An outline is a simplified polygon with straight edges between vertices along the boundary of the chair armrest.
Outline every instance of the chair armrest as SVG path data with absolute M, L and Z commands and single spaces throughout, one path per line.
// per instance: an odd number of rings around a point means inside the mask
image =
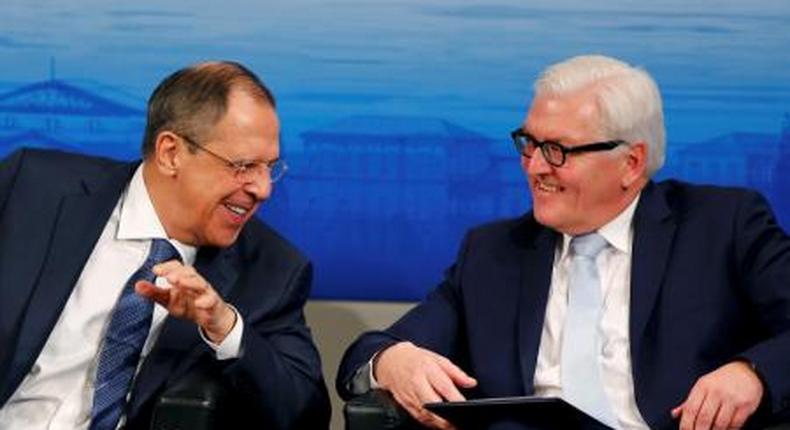
M 410 430 L 425 429 L 420 425 L 399 405 L 395 401 L 387 391 L 381 390 L 372 390 L 367 393 L 349 400 L 344 407 L 344 414 L 346 425 L 346 430 Z
M 224 386 L 217 379 L 204 372 L 195 371 L 186 375 L 175 384 L 165 390 L 157 400 L 153 411 L 151 425 L 151 430 L 208 430 L 219 429 L 222 422 L 220 416 L 223 406 L 227 400 L 228 394 Z

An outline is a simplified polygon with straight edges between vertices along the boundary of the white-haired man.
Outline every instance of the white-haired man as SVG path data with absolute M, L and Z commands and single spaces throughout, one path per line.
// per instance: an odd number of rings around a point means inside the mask
M 772 417 L 790 405 L 790 369 L 785 361 L 790 354 L 790 238 L 777 225 L 766 202 L 756 193 L 743 190 L 696 186 L 676 181 L 654 182 L 650 178 L 663 165 L 665 140 L 661 97 L 655 82 L 645 71 L 605 56 L 580 56 L 549 67 L 535 84 L 535 95 L 523 125 L 511 133 L 529 182 L 534 209 L 520 218 L 486 225 L 470 231 L 444 281 L 427 299 L 385 331 L 364 334 L 346 353 L 336 384 L 342 395 L 359 394 L 371 385 L 387 389 L 418 421 L 436 428 L 451 428 L 451 424 L 424 410 L 424 402 L 521 395 L 560 396 L 611 428 L 736 428 Z

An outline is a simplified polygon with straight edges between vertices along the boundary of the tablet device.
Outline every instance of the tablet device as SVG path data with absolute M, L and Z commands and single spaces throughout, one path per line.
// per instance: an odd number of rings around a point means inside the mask
M 607 429 L 608 427 L 561 399 L 553 397 L 517 396 L 519 397 L 506 397 L 477 399 L 458 402 L 444 402 L 430 403 L 423 405 L 426 409 L 446 419 L 461 429 L 483 429 L 495 423 L 505 422 L 521 424 L 529 428 L 553 430 L 584 429 Z

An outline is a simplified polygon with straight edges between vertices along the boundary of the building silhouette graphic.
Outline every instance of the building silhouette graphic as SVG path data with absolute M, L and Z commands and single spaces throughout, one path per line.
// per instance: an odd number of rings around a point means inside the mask
M 470 227 L 494 219 L 518 216 L 530 208 L 529 190 L 516 153 L 507 137 L 493 138 L 441 118 L 410 116 L 368 116 L 349 116 L 325 125 L 301 132 L 301 151 L 293 152 L 287 146 L 282 150 L 292 168 L 282 183 L 277 183 L 274 198 L 265 205 L 261 216 L 297 243 L 316 263 L 315 297 L 410 299 L 420 298 L 440 278 L 441 270 L 453 260 L 463 233 Z M 69 150 L 124 159 L 138 158 L 145 117 L 143 104 L 119 100 L 111 92 L 95 91 L 70 82 L 52 79 L 0 92 L 0 158 L 21 146 Z M 687 181 L 753 187 L 770 198 L 782 225 L 790 228 L 790 142 L 790 115 L 786 115 L 779 134 L 734 132 L 700 142 L 669 144 L 668 162 L 658 177 L 676 177 Z
M 48 80 L 23 86 L 0 94 L 0 157 L 21 146 L 28 146 L 72 150 L 118 158 L 128 159 L 138 157 L 141 136 L 144 123 L 144 110 L 126 105 L 64 81 Z
M 746 186 L 768 192 L 772 186 L 772 176 L 775 162 L 779 154 L 780 141 L 775 134 L 734 132 L 701 142 L 690 144 L 681 148 L 675 153 L 673 162 L 678 177 L 698 182 L 713 183 L 721 185 Z
M 363 292 L 373 283 L 389 282 L 392 288 L 423 290 L 426 269 L 446 264 L 451 258 L 461 234 L 468 226 L 493 217 L 499 198 L 492 194 L 497 177 L 492 175 L 495 160 L 491 156 L 493 140 L 466 128 L 440 118 L 395 116 L 352 116 L 302 133 L 303 149 L 301 156 L 290 155 L 289 160 L 294 166 L 287 180 L 288 193 L 292 198 L 286 211 L 293 227 L 288 233 L 315 255 L 323 256 L 328 278 L 343 282 L 352 290 Z

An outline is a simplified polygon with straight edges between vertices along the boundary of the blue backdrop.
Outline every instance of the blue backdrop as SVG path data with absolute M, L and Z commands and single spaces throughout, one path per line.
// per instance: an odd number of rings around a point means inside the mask
M 260 215 L 302 248 L 316 262 L 315 298 L 419 299 L 440 279 L 442 271 L 451 262 L 464 230 L 479 222 L 521 214 L 529 208 L 529 194 L 507 132 L 521 123 L 531 95 L 531 82 L 544 66 L 569 56 L 584 53 L 605 53 L 643 66 L 655 76 L 664 93 L 668 132 L 668 163 L 658 177 L 676 176 L 690 181 L 754 187 L 769 197 L 783 224 L 790 227 L 790 161 L 790 4 L 786 0 L 720 1 L 659 0 L 643 4 L 627 0 L 581 1 L 485 1 L 435 0 L 353 1 L 295 0 L 278 2 L 138 0 L 131 6 L 96 0 L 53 1 L 4 0 L 0 10 L 0 157 L 22 145 L 72 150 L 129 159 L 137 157 L 143 127 L 146 97 L 161 78 L 184 65 L 211 58 L 241 61 L 260 74 L 277 95 L 283 127 L 283 153 L 292 168 Z

